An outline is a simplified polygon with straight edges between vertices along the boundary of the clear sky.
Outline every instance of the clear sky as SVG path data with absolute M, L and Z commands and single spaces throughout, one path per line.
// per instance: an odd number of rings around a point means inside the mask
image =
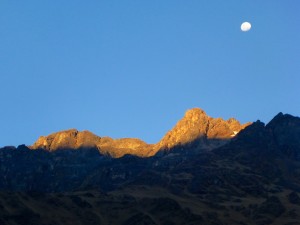
M 30 145 L 41 135 L 46 135 L 63 129 L 76 128 L 80 130 L 89 130 L 100 136 L 110 136 L 114 138 L 129 137 L 138 137 L 149 143 L 156 143 L 183 116 L 186 110 L 195 107 L 200 107 L 213 117 L 229 118 L 234 117 L 242 122 L 261 120 L 266 123 L 279 112 L 288 113 L 296 116 L 300 116 L 300 0 L 163 0 L 144 1 L 140 0 L 91 0 L 87 1 L 77 0 L 68 1 L 38 0 L 17 1 L 13 0 L 1 0 L 0 8 L 0 146 L 25 144 Z M 243 21 L 249 21 L 253 28 L 248 32 L 242 32 L 239 27 Z

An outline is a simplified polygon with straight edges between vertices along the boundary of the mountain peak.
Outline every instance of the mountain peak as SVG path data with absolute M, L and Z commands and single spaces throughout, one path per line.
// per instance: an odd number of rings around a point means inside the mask
M 281 112 L 277 114 L 267 125 L 269 127 L 274 127 L 282 123 L 287 123 L 291 125 L 295 123 L 297 123 L 298 126 L 299 121 L 299 117 L 296 117 L 289 114 L 284 114 Z
M 193 109 L 189 109 L 185 112 L 185 116 L 184 117 L 188 118 L 192 118 L 196 116 L 205 115 L 206 115 L 205 111 L 199 108 L 191 108 Z
M 242 129 L 249 125 L 249 123 L 242 125 L 235 119 L 231 118 L 226 121 L 221 118 L 213 118 L 207 115 L 202 109 L 198 108 L 192 108 L 194 109 L 187 110 L 184 117 L 177 123 L 173 129 L 169 131 L 157 145 L 157 148 L 162 149 L 170 149 L 176 146 L 190 144 L 196 141 L 203 147 L 215 147 L 222 144 L 227 140 L 233 137 Z M 218 140 L 217 145 L 210 146 L 209 140 Z

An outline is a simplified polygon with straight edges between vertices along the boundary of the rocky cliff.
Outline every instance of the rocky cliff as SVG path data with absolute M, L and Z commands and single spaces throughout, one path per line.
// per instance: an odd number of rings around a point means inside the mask
M 109 137 L 100 137 L 88 131 L 83 131 L 81 132 L 75 129 L 57 132 L 46 136 L 41 136 L 31 147 L 31 149 L 44 149 L 52 152 L 57 150 L 68 149 L 96 148 L 103 154 L 109 155 L 113 157 L 121 157 L 128 154 L 144 157 L 152 156 L 162 150 L 169 150 L 177 146 L 188 145 L 191 143 L 197 143 L 197 146 L 202 149 L 211 149 L 222 145 L 232 138 L 242 129 L 246 127 L 249 123 L 242 125 L 235 119 L 224 120 L 220 118 L 213 118 L 209 116 L 202 110 L 198 108 L 194 108 L 187 111 L 182 119 L 177 123 L 175 127 L 168 132 L 156 145 L 148 144 L 141 140 L 134 138 L 129 138 L 113 139 Z

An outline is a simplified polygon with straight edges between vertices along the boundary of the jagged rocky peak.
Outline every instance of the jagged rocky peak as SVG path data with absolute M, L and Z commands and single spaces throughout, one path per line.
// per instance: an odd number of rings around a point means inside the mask
M 216 140 L 221 140 L 217 142 L 220 144 L 224 143 L 223 141 L 230 139 L 235 136 L 238 132 L 250 124 L 249 123 L 242 125 L 236 119 L 232 118 L 225 120 L 221 118 L 213 118 L 207 115 L 202 109 L 198 108 L 194 108 L 187 111 L 182 119 L 176 124 L 174 128 L 170 130 L 156 146 L 160 149 L 170 149 L 179 145 L 185 145 L 193 142 L 198 141 L 202 147 L 208 147 L 210 140 L 217 144 Z M 209 147 L 217 147 L 216 145 L 212 145 Z

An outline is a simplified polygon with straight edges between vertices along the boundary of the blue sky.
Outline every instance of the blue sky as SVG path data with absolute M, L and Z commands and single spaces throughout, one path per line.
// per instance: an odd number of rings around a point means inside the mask
M 267 122 L 280 111 L 300 116 L 299 88 L 300 78 L 300 1 L 296 0 L 201 0 L 179 1 L 175 0 L 157 1 L 139 1 L 135 0 L 111 1 L 64 1 L 36 0 L 20 1 L 2 0 L 0 6 L 0 146 L 25 144 L 30 145 L 40 136 L 65 129 L 74 128 L 81 130 L 89 130 L 100 136 L 110 136 L 114 138 L 129 137 L 138 137 L 149 143 L 156 143 L 182 117 L 187 109 L 198 107 L 204 109 L 210 116 L 226 118 L 234 117 L 243 122 L 260 120 Z M 253 28 L 248 32 L 241 32 L 240 26 L 243 21 L 250 21 Z

